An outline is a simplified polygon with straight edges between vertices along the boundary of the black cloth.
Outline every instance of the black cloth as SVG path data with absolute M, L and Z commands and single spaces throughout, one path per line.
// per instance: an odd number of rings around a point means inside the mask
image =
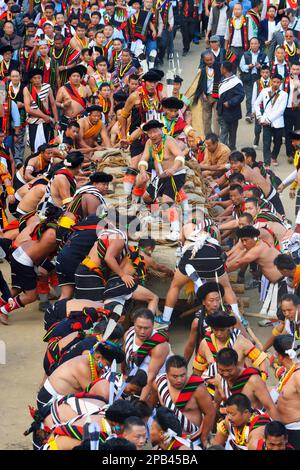
M 221 94 L 217 103 L 217 107 L 218 115 L 225 121 L 230 122 L 238 120 L 242 118 L 241 104 L 244 99 L 245 94 L 242 83 L 235 84 L 235 86 Z M 228 101 L 229 106 L 227 109 L 223 104 Z
M 46 331 L 55 323 L 62 320 L 67 317 L 66 316 L 67 310 L 67 305 L 68 299 L 64 299 L 56 301 L 53 305 L 52 305 L 48 307 L 45 313 L 44 318 L 44 327 Z
M 182 20 L 181 29 L 183 44 L 183 51 L 188 52 L 190 48 L 191 41 L 193 40 L 196 26 L 196 21 L 194 18 L 190 17 L 183 17 Z
M 160 178 L 158 182 L 157 188 L 156 190 L 155 183 L 150 183 L 147 189 L 147 191 L 153 202 L 158 197 L 165 195 L 169 196 L 172 200 L 176 200 L 176 194 L 175 189 L 172 183 L 172 178 L 175 184 L 177 193 L 184 185 L 185 181 L 186 174 L 179 174 L 181 175 L 176 175 L 172 177 Z
M 218 276 L 222 276 L 225 272 L 223 254 L 221 247 L 213 245 L 206 243 L 202 248 L 198 250 L 193 258 L 191 258 L 192 254 L 192 248 L 186 250 L 179 263 L 178 268 L 183 275 L 188 276 L 185 269 L 187 264 L 192 265 L 201 279 L 215 279 L 215 272 Z
M 293 446 L 295 450 L 300 450 L 300 430 L 291 430 L 287 429 L 288 437 L 288 442 Z
M 23 291 L 28 291 L 36 289 L 37 283 L 37 277 L 34 266 L 27 266 L 20 263 L 12 256 L 11 259 L 11 283 L 12 287 L 20 289 Z
M 127 287 L 120 277 L 117 275 L 113 275 L 108 279 L 103 296 L 104 301 L 105 300 L 109 299 L 113 299 L 120 296 L 126 296 L 130 295 L 136 290 L 137 286 L 136 282 L 133 287 Z
M 76 270 L 75 275 L 75 299 L 88 299 L 94 301 L 99 301 L 103 299 L 103 296 L 105 287 L 103 279 L 94 271 L 93 271 L 84 265 L 80 264 Z

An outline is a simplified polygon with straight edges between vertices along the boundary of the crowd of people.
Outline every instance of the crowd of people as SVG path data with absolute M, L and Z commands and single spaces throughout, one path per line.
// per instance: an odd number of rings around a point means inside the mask
M 39 308 L 44 314 L 46 352 L 43 361 L 44 376 L 31 415 L 34 420 L 24 435 L 31 435 L 34 450 L 205 450 L 300 450 L 300 317 L 300 27 L 299 8 L 296 0 L 199 0 L 110 0 L 26 1 L 4 0 L 0 7 L 0 161 L 1 193 L 0 204 L 1 254 L 12 270 L 10 287 L 0 271 L 0 323 L 3 332 L 23 308 L 39 300 Z M 261 345 L 241 311 L 230 274 L 235 271 L 239 282 L 259 291 L 261 307 L 259 326 L 274 325 L 269 339 Z M 197 308 L 182 356 L 172 352 L 172 336 L 169 332 L 182 289 L 194 293 Z M 198 71 L 190 88 L 184 92 L 178 51 L 174 51 L 174 37 L 182 34 L 183 57 L 200 42 Z M 153 252 L 161 239 L 176 250 L 177 264 L 161 263 Z M 158 293 L 148 288 L 148 279 L 154 275 L 171 280 L 162 306 Z M 248 146 L 237 150 L 237 135 L 244 100 L 249 137 Z M 295 202 L 296 222 L 288 220 L 280 194 L 288 187 Z M 295 167 L 282 182 L 278 158 L 281 150 Z M 194 174 L 194 187 L 202 186 L 202 203 L 193 200 L 188 172 Z M 162 239 L 145 232 L 145 222 L 152 227 L 168 227 Z M 120 168 L 122 180 L 113 170 L 119 157 L 128 163 Z M 256 151 L 262 134 L 262 161 L 258 160 Z M 168 60 L 166 77 L 160 67 Z

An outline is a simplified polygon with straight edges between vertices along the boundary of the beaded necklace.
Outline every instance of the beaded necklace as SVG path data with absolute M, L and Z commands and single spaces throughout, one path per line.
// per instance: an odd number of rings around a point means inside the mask
M 163 135 L 163 137 L 160 143 L 158 144 L 152 144 L 152 153 L 153 157 L 158 163 L 162 163 L 162 162 L 164 158 L 164 149 L 167 136 L 165 135 Z
M 124 78 L 123 77 L 127 71 L 131 68 L 132 64 L 131 60 L 128 64 L 123 67 L 123 70 L 122 67 L 121 63 L 120 66 L 118 73 L 118 74 L 120 78 Z
M 95 360 L 92 354 L 89 352 L 88 356 L 89 360 L 89 365 L 91 373 L 92 380 L 91 381 L 91 382 L 95 381 L 98 377 L 98 374 L 97 369 L 95 364 Z
M 286 43 L 284 46 L 285 50 L 289 57 L 293 57 L 296 53 L 297 50 L 296 45 L 297 44 L 293 43 L 292 50 L 290 48 L 288 44 Z
M 64 48 L 63 48 L 57 57 L 55 54 L 55 47 L 52 52 L 52 55 L 54 59 L 59 60 L 62 55 L 64 51 Z
M 239 30 L 243 27 L 245 18 L 244 18 L 243 14 L 240 18 L 241 19 L 240 24 L 239 28 L 238 26 L 237 28 L 236 22 L 236 18 L 234 16 L 232 19 L 232 24 L 235 30 Z
M 293 366 L 284 374 L 279 382 L 277 389 L 278 392 L 282 392 L 281 391 L 284 386 L 288 381 L 296 369 L 298 365 L 299 364 L 293 364 Z
M 16 100 L 15 99 L 17 96 L 19 92 L 20 88 L 20 83 L 17 87 L 17 91 L 15 92 L 14 93 L 13 85 L 10 83 L 8 91 L 9 96 L 12 100 Z
M 77 41 L 78 41 L 82 48 L 83 49 L 88 47 L 88 41 L 85 37 L 84 40 L 84 41 L 79 38 L 77 34 L 76 33 L 75 37 Z

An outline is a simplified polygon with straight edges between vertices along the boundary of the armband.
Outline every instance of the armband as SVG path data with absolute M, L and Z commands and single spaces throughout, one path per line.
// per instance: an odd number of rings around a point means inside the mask
M 30 165 L 28 165 L 25 170 L 25 171 L 28 170 L 30 171 L 34 171 L 34 166 Z
M 144 166 L 146 171 L 148 168 L 148 162 L 144 160 L 141 160 L 138 164 L 138 166 L 139 170 L 141 166 Z
M 205 358 L 203 358 L 199 353 L 195 358 L 193 362 L 193 368 L 199 371 L 203 371 L 207 369 L 208 365 L 208 364 Z
M 261 351 L 255 347 L 252 347 L 246 354 L 246 356 L 252 361 L 252 365 L 253 367 L 257 367 L 267 358 L 267 354 L 266 353 Z
M 223 420 L 218 423 L 217 424 L 217 432 L 219 432 L 225 436 L 229 436 L 227 435 L 229 434 L 225 424 L 225 420 Z
M 182 156 L 178 156 L 175 158 L 175 162 L 178 161 L 182 163 L 182 166 L 184 166 L 185 162 L 185 158 Z
M 7 188 L 6 186 L 6 191 L 8 195 L 14 195 L 15 193 L 15 191 L 13 187 L 12 186 L 8 186 Z
M 298 185 L 297 181 L 294 181 L 290 186 L 290 190 L 296 190 L 298 186 Z
M 66 216 L 62 216 L 60 220 L 58 221 L 58 225 L 61 227 L 66 228 L 68 229 L 74 225 L 75 225 L 75 221 L 70 218 Z
M 129 117 L 130 113 L 131 112 L 127 112 L 124 108 L 120 111 L 122 112 L 120 113 L 123 118 L 127 119 Z
M 73 199 L 74 198 L 70 197 L 68 198 L 67 198 L 63 200 L 62 201 L 63 204 L 67 204 L 73 200 Z
M 277 328 L 275 326 L 272 330 L 272 336 L 276 337 L 277 336 L 281 334 L 282 333 L 278 332 Z

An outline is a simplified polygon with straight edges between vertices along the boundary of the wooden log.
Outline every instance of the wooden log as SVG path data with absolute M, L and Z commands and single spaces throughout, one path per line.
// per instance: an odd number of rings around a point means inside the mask
M 233 291 L 237 294 L 243 294 L 245 292 L 245 288 L 244 284 L 233 284 L 232 287 Z
M 257 337 L 254 333 L 252 329 L 248 326 L 246 329 L 248 334 L 249 334 L 250 338 L 252 339 L 254 343 L 258 348 L 262 350 L 263 348 L 263 346 L 259 339 Z
M 247 313 L 246 311 L 245 316 L 253 317 L 254 318 L 266 319 L 273 320 L 278 320 L 278 318 L 276 317 L 270 317 L 270 316 L 258 313 L 248 312 Z
M 184 318 L 191 315 L 192 314 L 198 311 L 200 307 L 198 306 L 191 308 L 185 311 L 179 315 L 179 318 Z

